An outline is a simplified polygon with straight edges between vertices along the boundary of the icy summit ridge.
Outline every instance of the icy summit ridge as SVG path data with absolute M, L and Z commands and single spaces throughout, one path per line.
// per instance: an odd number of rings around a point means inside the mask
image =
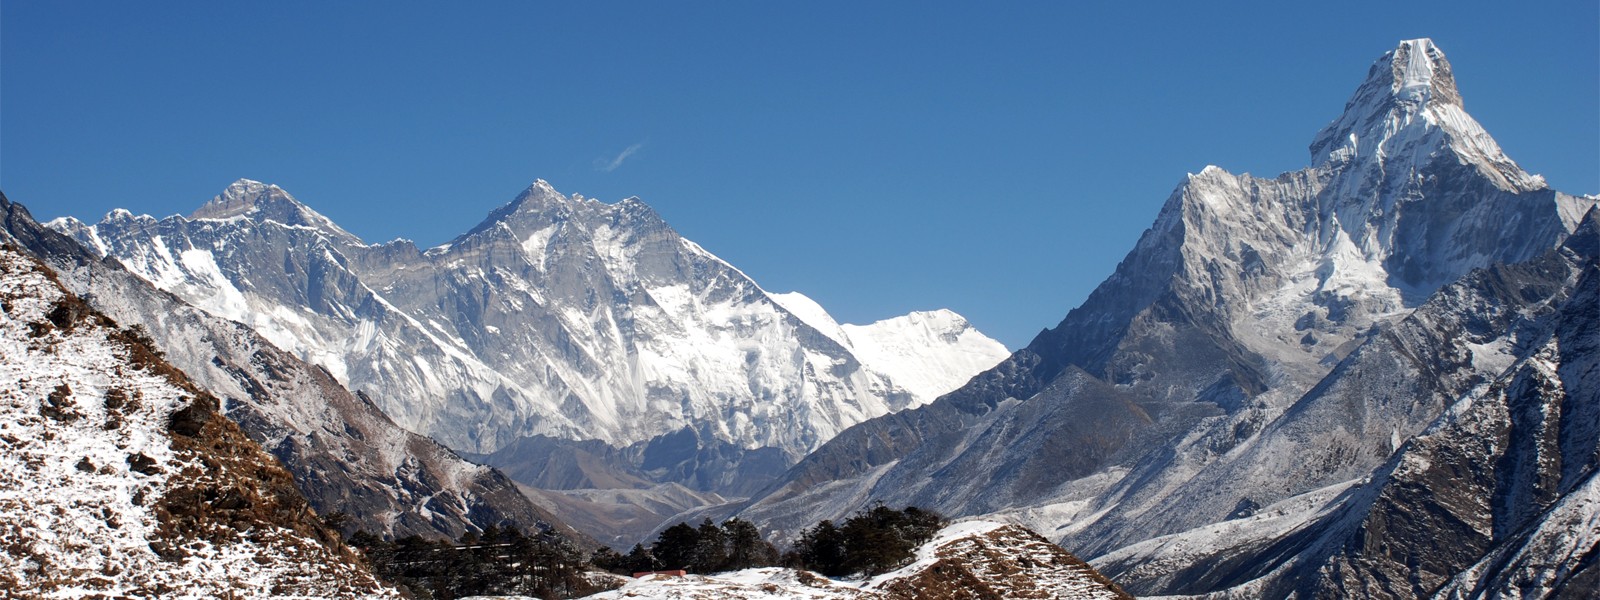
M 441 250 L 456 246 L 485 233 L 498 230 L 521 234 L 523 229 L 538 230 L 550 225 L 559 225 L 586 215 L 601 215 L 619 224 L 624 221 L 648 222 L 659 225 L 665 223 L 654 210 L 637 197 L 630 197 L 611 204 L 578 194 L 564 195 L 545 179 L 538 178 L 509 202 L 494 209 L 477 225 L 439 248 Z
M 1447 150 L 1463 163 L 1472 165 L 1502 189 L 1519 193 L 1547 188 L 1543 178 L 1526 173 L 1504 154 L 1492 137 L 1465 111 L 1450 64 L 1442 50 L 1427 38 L 1406 40 L 1374 62 L 1367 77 L 1347 103 L 1342 115 L 1317 134 L 1310 147 L 1314 165 L 1344 166 L 1352 169 L 1375 170 L 1392 175 L 1413 174 Z
M 282 225 L 313 228 L 347 243 L 362 244 L 359 238 L 341 228 L 330 219 L 297 200 L 279 186 L 245 178 L 241 178 L 232 183 L 219 194 L 189 215 L 188 220 L 246 218 L 256 222 L 274 222 Z
M 949 309 L 917 311 L 863 325 L 839 324 L 815 301 L 799 292 L 770 293 L 766 295 L 809 326 L 846 348 L 860 360 L 875 370 L 882 372 L 917 398 L 910 406 L 922 405 L 960 386 L 973 375 L 1004 360 L 1011 354 L 1003 344 L 986 336 L 961 315 Z
M 1308 292 L 1333 315 L 1349 314 L 1341 306 L 1357 301 L 1376 319 L 1405 309 L 1408 293 L 1414 302 L 1436 287 L 1490 261 L 1532 257 L 1544 248 L 1504 248 L 1499 239 L 1548 239 L 1532 229 L 1571 229 L 1591 201 L 1552 192 L 1541 178 L 1523 172 L 1465 110 L 1451 67 L 1442 50 L 1427 38 L 1406 40 L 1377 59 L 1339 117 L 1318 133 L 1311 147 L 1315 159 L 1311 167 L 1269 179 L 1233 174 L 1212 164 L 1185 177 L 1140 245 L 1149 249 L 1183 247 L 1184 264 L 1204 286 L 1247 284 L 1246 296 L 1268 295 L 1247 303 L 1258 311 L 1297 304 L 1294 298 Z M 1253 284 L 1215 269 L 1218 260 L 1264 276 Z M 1140 259 L 1168 264 L 1177 258 L 1158 253 Z M 1548 208 L 1553 200 L 1559 223 L 1551 222 Z M 1220 296 L 1241 298 L 1237 290 Z

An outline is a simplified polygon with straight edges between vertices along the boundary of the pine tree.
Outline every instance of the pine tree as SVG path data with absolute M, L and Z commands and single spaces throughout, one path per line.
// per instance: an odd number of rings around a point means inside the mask
M 500 542 L 501 530 L 498 526 L 491 524 L 483 530 L 482 534 L 479 537 L 482 542 L 486 544 L 491 544 Z
M 698 538 L 694 554 L 694 559 L 689 570 L 696 573 L 712 573 L 726 570 L 727 555 L 726 538 L 725 532 L 707 517 L 697 529 Z
M 778 564 L 779 556 L 776 548 L 763 539 L 755 525 L 742 519 L 732 518 L 721 524 L 727 538 L 728 556 L 725 568 L 729 570 L 737 570 L 758 567 L 772 566 Z
M 594 551 L 589 558 L 589 563 L 598 568 L 609 572 L 625 574 L 631 573 L 631 571 L 625 571 L 627 557 L 606 546 L 602 546 Z
M 640 572 L 653 571 L 661 569 L 660 563 L 650 550 L 646 548 L 641 544 L 636 544 L 625 558 L 623 564 L 628 574 Z
M 690 569 L 696 561 L 700 535 L 699 531 L 686 523 L 681 522 L 662 531 L 651 550 L 653 555 L 665 569 Z
M 838 527 L 830 520 L 824 520 L 813 527 L 803 530 L 796 545 L 796 551 L 807 568 L 829 576 L 844 576 L 850 574 L 846 562 L 846 552 L 845 537 Z

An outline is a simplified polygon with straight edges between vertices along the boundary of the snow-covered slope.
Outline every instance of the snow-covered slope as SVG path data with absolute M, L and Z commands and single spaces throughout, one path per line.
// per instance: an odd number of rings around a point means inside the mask
M 864 363 L 904 384 L 919 401 L 916 405 L 921 405 L 959 387 L 974 375 L 994 366 L 1010 355 L 1002 344 L 985 336 L 959 315 L 948 310 L 916 312 L 862 326 L 846 324 L 842 328 L 851 341 L 852 350 Z
M 1462 397 L 1492 382 L 1515 358 L 1527 323 L 1559 303 L 1572 277 L 1518 276 L 1484 289 L 1445 287 L 1480 268 L 1529 261 L 1561 245 L 1597 200 L 1553 191 L 1512 162 L 1464 111 L 1449 64 L 1429 40 L 1407 40 L 1377 61 L 1340 117 L 1314 139 L 1312 167 L 1266 179 L 1208 167 L 1185 178 L 1130 254 L 1078 309 L 1000 365 L 926 407 L 881 417 L 841 434 L 792 469 L 784 482 L 744 507 L 739 515 L 780 532 L 823 518 L 838 518 L 874 500 L 928 507 L 953 515 L 1007 513 L 1088 556 L 1100 556 L 1162 536 L 1196 532 L 1197 537 L 1150 546 L 1141 559 L 1155 565 L 1181 548 L 1211 547 L 1221 531 L 1234 568 L 1255 568 L 1243 557 L 1264 549 L 1293 554 L 1279 543 L 1317 516 L 1331 497 L 1372 475 Z M 1194 572 L 1182 577 L 1155 567 L 1147 580 L 1121 580 L 1137 593 L 1169 593 L 1180 579 L 1191 593 L 1232 586 L 1220 572 Z M 1249 529 L 1221 526 L 1266 511 Z
M 1598 533 L 1581 513 L 1600 454 L 1600 404 L 1594 391 L 1600 331 L 1593 307 L 1600 304 L 1600 223 L 1585 222 L 1560 250 L 1530 262 L 1481 270 L 1447 287 L 1397 325 L 1359 347 L 1319 387 L 1239 451 L 1218 459 L 1150 509 L 1151 519 L 1180 519 L 1199 513 L 1208 502 L 1217 511 L 1240 496 L 1271 499 L 1270 494 L 1305 488 L 1308 476 L 1339 483 L 1258 509 L 1238 510 L 1217 523 L 1118 549 L 1095 561 L 1133 588 L 1195 594 L 1221 590 L 1222 595 L 1428 595 L 1453 576 L 1455 587 L 1542 598 L 1560 589 L 1586 589 L 1576 582 L 1595 575 L 1587 558 Z M 1119 526 L 1110 518 L 1075 536 L 1087 540 Z M 1386 456 L 1376 468 L 1350 468 L 1368 463 L 1361 456 Z
M 383 587 L 320 525 L 282 467 L 213 410 L 215 401 L 149 350 L 133 331 L 122 330 L 62 288 L 47 268 L 10 246 L 0 249 L 0 406 L 0 588 L 7 597 L 49 598 L 112 597 L 218 598 L 242 594 L 254 597 L 399 597 Z
M 65 286 L 122 324 L 140 324 L 171 362 L 222 401 L 226 414 L 290 469 L 300 490 L 320 513 L 347 515 L 344 528 L 398 536 L 414 535 L 454 537 L 490 526 L 560 524 L 517 492 L 511 481 L 495 470 L 468 463 L 438 443 L 398 427 L 369 400 L 340 387 L 325 369 L 310 366 L 268 343 L 249 328 L 193 308 L 121 268 L 116 262 L 104 262 L 75 242 L 41 226 L 23 208 L 0 195 L 0 235 L 55 268 Z M 579 539 L 575 531 L 563 529 L 565 533 Z
M 1010 355 L 1002 344 L 984 335 L 962 317 L 950 310 L 919 311 L 865 325 L 839 324 L 815 301 L 796 291 L 783 294 L 768 294 L 772 299 L 815 329 L 847 348 L 868 368 L 886 375 L 912 393 L 914 400 L 908 407 L 920 406 L 964 384 L 971 376 L 994 366 Z
M 953 600 L 989 598 L 1030 598 L 1072 600 L 1114 600 L 1131 598 L 1086 564 L 1032 532 L 1018 526 L 986 521 L 971 521 L 952 524 L 918 550 L 915 562 L 891 572 L 865 580 L 833 580 L 808 572 L 782 568 L 760 568 L 708 576 L 650 577 L 635 580 L 616 590 L 591 597 L 598 599 L 620 598 L 754 600 L 787 598 L 908 600 L 934 598 Z
M 913 318 L 899 329 L 922 336 L 920 345 L 898 346 L 885 340 L 886 325 L 862 329 L 863 348 L 881 367 L 840 343 L 837 327 L 819 331 L 812 322 L 832 322 L 820 308 L 799 317 L 730 265 L 674 232 L 654 211 L 634 198 L 611 204 L 560 194 L 541 180 L 452 243 L 422 252 L 406 241 L 368 246 L 276 187 L 241 179 L 191 216 L 158 220 L 115 211 L 93 227 L 66 218 L 52 224 L 155 284 L 216 315 L 245 323 L 279 346 L 329 370 L 337 380 L 369 395 L 398 423 L 468 452 L 495 453 L 528 436 L 604 441 L 661 481 L 679 481 L 701 490 L 749 494 L 805 453 L 856 422 L 929 401 L 1004 357 L 999 346 L 947 311 Z M 771 449 L 778 459 L 760 462 L 763 473 L 741 468 L 738 454 Z M 495 454 L 508 465 L 530 457 Z

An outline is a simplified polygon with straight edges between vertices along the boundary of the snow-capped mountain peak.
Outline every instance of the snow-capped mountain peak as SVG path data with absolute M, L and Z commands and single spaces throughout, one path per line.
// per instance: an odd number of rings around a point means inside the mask
M 560 192 L 544 179 L 537 179 L 511 201 L 491 211 L 480 223 L 450 242 L 446 247 L 452 247 L 487 232 L 504 229 L 521 236 L 566 222 L 586 211 L 605 210 L 616 216 L 638 213 L 634 207 L 644 207 L 646 213 L 655 214 L 634 197 L 614 204 L 608 204 L 576 194 L 568 196 Z
M 698 447 L 673 447 L 671 434 L 741 451 L 765 449 L 767 476 L 856 422 L 929 401 L 1007 356 L 1002 347 L 954 318 L 916 328 L 924 344 L 883 349 L 896 362 L 879 364 L 785 310 L 743 272 L 678 234 L 655 210 L 636 198 L 609 203 L 561 193 L 540 179 L 451 243 L 420 253 L 411 244 L 362 245 L 276 187 L 247 180 L 236 183 L 189 219 L 174 217 L 133 226 L 92 227 L 64 220 L 54 225 L 103 255 L 113 255 L 141 277 L 213 313 L 252 326 L 275 344 L 326 368 L 341 383 L 368 393 L 398 423 L 470 452 L 495 452 L 526 436 L 598 440 L 616 447 L 661 447 L 688 475 L 661 470 L 662 477 L 694 477 L 695 485 L 757 487 L 764 480 L 697 459 Z
M 331 220 L 302 203 L 277 185 L 241 178 L 231 184 L 221 193 L 193 212 L 188 218 L 192 220 L 210 219 L 223 220 L 241 217 L 257 222 L 274 222 L 282 225 L 312 228 L 344 242 L 361 245 L 360 238 L 342 229 Z
M 1403 41 L 1388 57 L 1393 75 L 1393 90 L 1397 101 L 1404 103 L 1424 104 L 1437 98 L 1439 102 L 1460 104 L 1460 98 L 1447 62 L 1441 50 L 1428 37 Z
M 244 589 L 270 590 L 273 595 L 333 598 L 398 598 L 381 584 L 322 526 L 294 486 L 293 476 L 219 411 L 220 402 L 167 362 L 134 330 L 123 330 L 64 288 L 57 273 L 21 252 L 11 231 L 0 229 L 0 301 L 0 375 L 7 383 L 0 393 L 0 522 L 5 522 L 5 549 L 0 552 L 0 595 L 9 598 L 46 598 L 130 596 L 187 598 L 226 597 Z M 13 206 L 0 194 L 0 213 L 13 218 Z
M 876 499 L 968 516 L 1007 511 L 1092 556 L 1168 533 L 1221 524 L 1203 535 L 1274 552 L 1305 542 L 1290 538 L 1243 542 L 1231 533 L 1242 516 L 1294 513 L 1310 520 L 1328 496 L 1300 496 L 1362 480 L 1470 387 L 1485 385 L 1507 364 L 1538 313 L 1565 302 L 1593 309 L 1565 289 L 1594 268 L 1559 255 L 1545 266 L 1498 271 L 1493 266 L 1550 257 L 1595 199 L 1561 194 L 1517 168 L 1464 112 L 1446 59 L 1429 41 L 1413 39 L 1382 55 L 1340 119 L 1318 136 L 1319 164 L 1266 179 L 1209 166 L 1181 181 L 1153 224 L 1113 273 L 1061 322 L 1009 359 L 927 406 L 862 423 L 829 441 L 737 513 L 762 527 L 791 531 L 795 523 L 837 517 Z M 1198 593 L 1217 580 L 1156 565 L 1135 577 L 1169 578 L 1138 591 L 1172 594 Z M 1237 597 L 1283 597 L 1287 594 L 1243 592 Z M 1563 340 L 1562 351 L 1593 347 Z
M 1501 151 L 1494 139 L 1466 112 L 1449 63 L 1442 51 L 1428 38 L 1405 40 L 1377 60 L 1339 118 L 1322 130 L 1310 145 L 1314 165 L 1344 166 L 1365 171 L 1375 169 L 1391 175 L 1413 174 L 1447 150 L 1465 164 L 1471 164 L 1504 191 L 1523 192 L 1546 188 L 1543 178 L 1526 173 Z
M 770 293 L 766 295 L 809 326 L 843 346 L 872 369 L 887 374 L 916 397 L 909 406 L 920 406 L 965 383 L 972 375 L 996 364 L 1008 357 L 1010 352 L 1000 343 L 984 335 L 962 316 L 948 309 L 917 311 L 865 325 L 839 324 L 815 301 L 799 292 Z
M 503 211 L 507 214 L 521 210 L 524 206 L 533 207 L 544 206 L 553 203 L 564 203 L 569 199 L 555 189 L 550 183 L 543 179 L 537 179 L 515 197 L 511 202 L 505 205 L 499 210 L 493 211 L 487 220 L 493 220 L 495 216 L 501 216 Z
M 851 343 L 851 349 L 860 360 L 893 377 L 925 403 L 964 384 L 971 376 L 1005 359 L 1010 354 L 1003 345 L 981 333 L 962 316 L 946 308 L 930 311 L 918 311 L 863 326 L 845 324 L 840 326 Z

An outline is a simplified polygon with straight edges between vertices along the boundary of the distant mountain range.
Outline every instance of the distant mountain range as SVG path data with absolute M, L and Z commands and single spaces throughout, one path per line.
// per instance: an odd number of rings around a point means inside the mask
M 205 313 L 158 289 L 111 261 L 105 261 L 79 244 L 37 223 L 25 209 L 0 195 L 0 237 L 44 261 L 67 289 L 119 323 L 139 326 L 170 363 L 220 400 L 222 411 L 290 469 L 300 490 L 321 515 L 345 514 L 344 534 L 359 530 L 398 537 L 412 534 L 455 537 L 493 525 L 549 526 L 560 523 L 517 491 L 515 485 L 498 471 L 466 462 L 438 443 L 398 427 L 366 396 L 343 389 L 325 369 L 305 363 L 275 347 L 244 325 Z M 576 531 L 565 529 L 567 535 L 583 540 Z
M 683 238 L 637 198 L 611 204 L 560 194 L 541 180 L 449 244 L 423 251 L 404 240 L 370 246 L 275 186 L 241 179 L 189 216 L 156 219 L 118 210 L 91 227 L 68 217 L 49 224 L 101 256 L 112 257 L 145 281 L 214 316 L 246 324 L 277 347 L 327 371 L 333 381 L 364 394 L 397 424 L 500 467 L 535 488 L 624 490 L 628 498 L 593 507 L 594 493 L 545 500 L 550 507 L 584 505 L 589 513 L 650 508 L 634 518 L 596 517 L 591 531 L 624 546 L 654 526 L 650 521 L 727 497 L 745 497 L 773 481 L 800 457 L 852 424 L 930 401 L 1004 358 L 1007 350 L 950 311 L 920 312 L 864 326 L 842 325 L 800 293 L 769 294 L 737 269 Z M 551 452 L 574 459 L 550 461 Z
M 850 424 L 927 402 L 1005 357 L 1005 349 L 947 310 L 845 330 L 813 302 L 798 294 L 770 295 L 739 271 L 678 234 L 637 198 L 611 204 L 560 194 L 542 180 L 449 244 L 423 251 L 404 240 L 368 246 L 277 187 L 241 179 L 189 217 L 157 219 L 116 211 L 92 227 L 68 218 L 50 224 L 160 287 L 213 314 L 248 324 L 277 345 L 327 370 L 349 387 L 369 393 L 397 423 L 463 451 L 489 453 L 529 436 L 601 441 L 619 448 L 641 444 L 652 465 L 682 472 L 668 478 L 711 491 L 750 489 L 734 465 L 696 463 L 698 451 L 729 445 L 745 452 L 768 451 L 780 470 Z M 884 344 L 903 332 L 916 332 L 922 337 Z

